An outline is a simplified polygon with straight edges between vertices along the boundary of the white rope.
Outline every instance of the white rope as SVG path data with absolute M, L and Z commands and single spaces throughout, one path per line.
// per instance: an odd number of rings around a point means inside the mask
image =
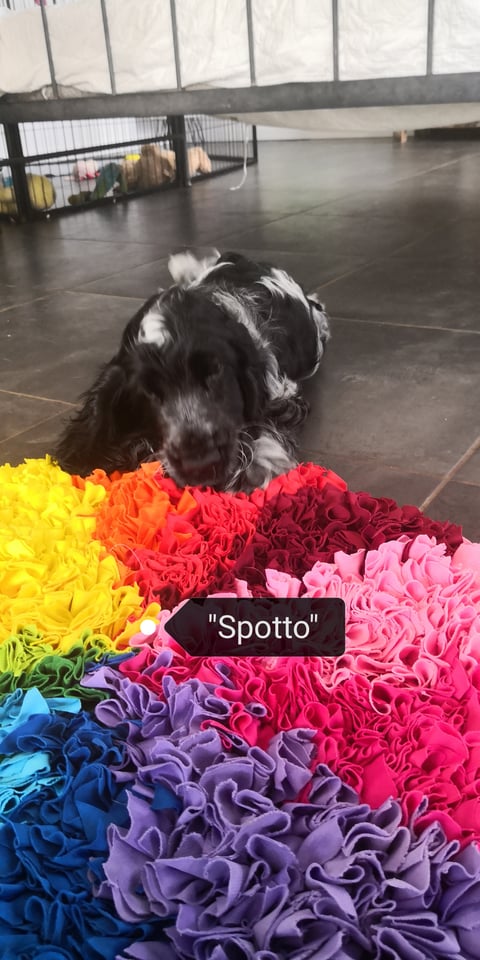
M 243 168 L 243 173 L 242 178 L 239 184 L 235 186 L 229 187 L 230 191 L 235 191 L 241 189 L 244 185 L 246 181 L 248 173 L 247 165 L 248 155 L 248 127 L 244 123 L 244 145 Z

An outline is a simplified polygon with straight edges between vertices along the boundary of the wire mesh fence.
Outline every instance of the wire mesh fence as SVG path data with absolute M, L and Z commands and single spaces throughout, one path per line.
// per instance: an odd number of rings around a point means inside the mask
M 233 170 L 257 161 L 255 128 L 217 117 L 189 116 L 184 117 L 94 119 L 43 123 L 27 123 L 0 127 L 0 215 L 16 219 L 33 219 L 67 211 L 79 211 L 105 202 L 117 202 L 149 192 L 170 189 Z
M 185 127 L 187 154 L 191 157 L 190 166 L 195 172 L 195 162 L 196 158 L 195 149 L 202 148 L 208 157 L 204 161 L 204 169 L 196 168 L 195 176 L 219 174 L 244 165 L 255 163 L 257 159 L 256 131 L 254 127 L 216 116 L 185 116 Z
M 217 175 L 255 162 L 257 157 L 255 130 L 228 118 L 205 116 L 94 119 L 5 124 L 0 130 L 0 216 L 26 220 L 47 216 L 63 211 L 79 211 L 100 203 L 121 201 L 147 192 L 184 186 L 203 178 Z M 0 12 L 41 9 L 47 53 L 49 49 L 48 9 L 66 4 L 72 0 L 0 0 Z M 104 16 L 105 45 L 110 50 Z M 51 80 L 56 84 L 55 71 L 51 61 Z M 103 12 L 105 8 L 104 0 L 100 0 Z

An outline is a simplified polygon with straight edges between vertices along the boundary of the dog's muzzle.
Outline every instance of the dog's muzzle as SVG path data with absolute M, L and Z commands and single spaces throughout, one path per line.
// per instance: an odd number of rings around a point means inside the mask
M 231 466 L 234 443 L 227 441 L 223 435 L 195 434 L 186 436 L 184 435 L 174 442 L 169 443 L 166 453 L 166 458 L 169 472 L 179 485 L 224 487 L 227 482 L 229 471 Z

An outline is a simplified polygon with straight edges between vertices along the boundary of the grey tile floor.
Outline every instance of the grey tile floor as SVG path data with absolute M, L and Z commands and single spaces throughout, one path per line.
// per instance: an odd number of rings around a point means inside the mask
M 0 461 L 14 463 L 49 452 L 64 418 L 101 363 L 113 353 L 125 323 L 146 297 L 167 281 L 166 258 L 171 251 L 187 246 L 240 250 L 283 266 L 310 290 L 318 290 L 332 317 L 333 337 L 322 369 L 307 389 L 313 408 L 303 436 L 303 456 L 337 470 L 353 488 L 420 506 L 432 517 L 462 523 L 466 537 L 480 541 L 480 143 L 410 141 L 405 145 L 383 140 L 261 144 L 259 167 L 250 169 L 245 187 L 232 193 L 238 173 L 183 190 L 31 225 L 0 225 Z

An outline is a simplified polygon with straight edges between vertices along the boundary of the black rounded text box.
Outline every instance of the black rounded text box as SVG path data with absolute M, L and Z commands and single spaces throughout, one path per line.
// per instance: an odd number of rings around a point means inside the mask
M 202 657 L 219 656 L 286 657 L 295 656 L 336 657 L 345 653 L 345 602 L 338 598 L 258 598 L 254 599 L 218 598 L 197 598 L 187 601 L 179 611 L 165 623 L 165 629 L 190 655 Z

